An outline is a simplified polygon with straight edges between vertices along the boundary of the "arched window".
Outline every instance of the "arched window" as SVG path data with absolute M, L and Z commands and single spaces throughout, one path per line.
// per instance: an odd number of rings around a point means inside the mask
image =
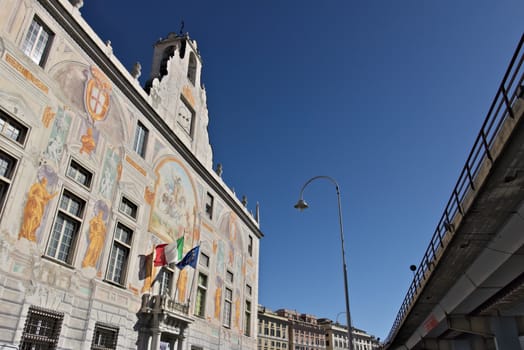
M 195 55 L 193 52 L 190 53 L 189 62 L 187 74 L 188 79 L 190 80 L 193 85 L 195 85 L 196 79 L 196 73 L 197 63 Z
M 169 60 L 173 55 L 175 51 L 175 46 L 170 46 L 165 49 L 163 54 L 162 56 L 162 60 L 160 66 L 160 75 L 163 76 L 167 74 L 167 63 Z

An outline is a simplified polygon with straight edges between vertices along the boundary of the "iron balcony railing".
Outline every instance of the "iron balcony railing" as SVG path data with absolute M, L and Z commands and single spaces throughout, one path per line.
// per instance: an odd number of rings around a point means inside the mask
M 144 294 L 142 297 L 142 304 L 139 312 L 148 313 L 161 313 L 165 311 L 186 315 L 188 315 L 189 311 L 189 304 L 182 304 L 177 302 L 168 295 L 154 295 Z
M 416 300 L 419 293 L 426 283 L 435 265 L 437 258 L 446 248 L 455 229 L 453 222 L 458 221 L 465 214 L 464 209 L 465 200 L 468 194 L 477 190 L 475 181 L 480 169 L 485 167 L 489 169 L 493 166 L 494 158 L 492 154 L 493 145 L 505 121 L 509 118 L 514 119 L 513 106 L 517 99 L 524 98 L 524 88 L 523 84 L 524 72 L 523 62 L 524 58 L 524 34 L 523 34 L 493 101 L 482 126 L 447 204 L 420 264 L 415 272 L 413 281 L 410 286 L 385 343 L 388 344 L 392 342 Z

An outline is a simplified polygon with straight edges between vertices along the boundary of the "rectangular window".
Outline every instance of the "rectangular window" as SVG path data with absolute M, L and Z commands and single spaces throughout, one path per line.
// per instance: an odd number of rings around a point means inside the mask
M 113 245 L 110 256 L 107 273 L 107 279 L 112 282 L 122 285 L 124 285 L 129 255 L 130 256 L 131 242 L 133 231 L 129 228 L 120 223 L 118 223 L 116 227 L 113 243 Z
M 232 298 L 233 294 L 231 289 L 227 288 L 225 288 L 224 303 L 224 326 L 229 327 L 231 327 L 232 305 Z
M 44 66 L 54 34 L 45 26 L 41 20 L 35 17 L 32 22 L 23 42 L 22 47 L 22 51 L 37 64 L 41 66 Z
M 117 342 L 118 338 L 119 328 L 103 324 L 96 322 L 95 327 L 91 349 L 98 350 L 111 350 L 117 348 Z
M 206 267 L 209 267 L 209 256 L 204 253 L 201 252 L 200 255 L 199 264 Z
M 0 134 L 1 134 L 18 143 L 22 146 L 24 144 L 28 130 L 28 128 L 23 125 L 12 118 L 4 112 L 0 110 Z
M 76 182 L 88 188 L 90 187 L 92 178 L 92 173 L 86 169 L 74 160 L 71 160 L 67 172 L 67 176 L 72 179 Z
M 233 283 L 234 276 L 232 272 L 228 270 L 227 269 L 226 276 L 226 281 L 229 283 Z
M 52 350 L 56 349 L 62 325 L 63 317 L 64 317 L 63 313 L 30 306 L 21 339 L 20 346 L 20 350 L 34 350 L 32 349 Z
M 213 215 L 213 211 L 214 197 L 208 192 L 205 206 L 205 210 L 206 214 L 210 220 L 212 219 Z
M 252 256 L 253 254 L 253 237 L 251 236 L 249 236 L 248 251 L 249 255 Z
M 145 156 L 147 142 L 148 138 L 148 134 L 149 132 L 148 130 L 142 123 L 138 122 L 137 125 L 136 129 L 134 142 L 133 147 L 134 151 L 144 158 Z
M 248 283 L 246 286 L 246 292 L 248 296 L 251 296 L 252 294 L 252 289 L 250 285 Z
M 16 159 L 1 150 L 0 151 L 0 214 L 2 211 L 6 201 L 9 188 L 12 182 L 13 174 L 14 176 L 14 171 L 16 164 Z
M 207 287 L 207 276 L 201 273 L 199 273 L 198 278 L 198 284 L 196 297 L 195 310 L 195 315 L 201 317 L 205 317 L 205 307 Z
M 172 279 L 173 281 L 173 271 L 170 269 L 164 266 L 161 270 L 159 274 L 158 280 L 159 282 L 159 294 L 162 295 L 166 294 L 170 294 Z
M 244 335 L 246 336 L 250 336 L 251 334 L 251 302 L 247 300 L 246 299 L 245 306 L 245 312 Z
M 61 198 L 60 203 L 59 210 L 57 214 L 51 235 L 47 250 L 47 255 L 55 259 L 59 260 L 68 264 L 72 263 L 74 248 L 82 221 L 82 218 L 86 202 L 67 191 L 64 191 Z
M 120 204 L 119 210 L 123 213 L 132 218 L 135 219 L 137 218 L 137 214 L 138 206 L 126 198 L 126 197 L 122 197 Z

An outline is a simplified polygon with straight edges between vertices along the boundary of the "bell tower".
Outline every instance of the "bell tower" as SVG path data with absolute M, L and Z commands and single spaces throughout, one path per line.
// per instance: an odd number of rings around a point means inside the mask
M 145 87 L 150 96 L 152 106 L 163 118 L 173 131 L 186 145 L 204 165 L 212 169 L 212 152 L 209 142 L 207 129 L 208 121 L 208 115 L 205 90 L 202 85 L 201 80 L 202 59 L 199 54 L 196 41 L 191 40 L 188 33 L 183 34 L 169 33 L 166 38 L 162 38 L 155 43 L 154 48 L 150 77 Z
M 188 33 L 183 34 L 169 33 L 167 37 L 159 39 L 154 46 L 154 50 L 150 77 L 146 87 L 151 85 L 152 79 L 157 78 L 161 79 L 168 73 L 167 66 L 170 59 L 177 53 L 179 59 L 185 60 L 187 54 L 189 55 L 188 60 L 187 75 L 194 86 L 197 82 L 197 79 L 200 75 L 201 59 L 196 46 L 196 42 L 190 39 Z

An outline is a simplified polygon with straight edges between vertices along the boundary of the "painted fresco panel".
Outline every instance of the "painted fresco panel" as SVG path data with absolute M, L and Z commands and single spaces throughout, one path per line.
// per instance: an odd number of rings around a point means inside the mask
M 55 118 L 47 147 L 45 153 L 46 157 L 53 162 L 58 165 L 62 158 L 64 150 L 65 145 L 73 117 L 72 112 L 59 108 Z
M 174 158 L 162 161 L 156 170 L 157 174 L 156 192 L 150 221 L 150 231 L 154 232 L 167 241 L 172 241 L 180 237 L 184 236 L 184 251 L 190 250 L 194 240 L 194 233 L 198 230 L 197 225 L 197 201 L 195 188 L 192 180 L 188 174 L 187 170 Z
M 112 199 L 115 186 L 119 180 L 119 175 L 121 172 L 121 159 L 119 154 L 109 147 L 106 152 L 102 173 L 102 178 L 100 182 L 99 191 L 101 196 L 108 200 Z

